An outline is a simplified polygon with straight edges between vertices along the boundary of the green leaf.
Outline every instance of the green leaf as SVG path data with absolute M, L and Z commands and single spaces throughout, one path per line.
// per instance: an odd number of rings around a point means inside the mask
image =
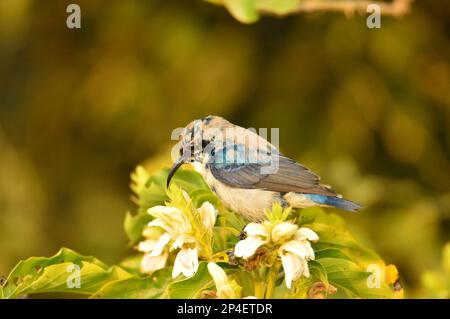
M 143 254 L 136 254 L 127 257 L 120 262 L 119 266 L 125 270 L 133 274 L 140 275 L 140 267 L 143 256 Z
M 234 228 L 236 230 L 240 233 L 246 225 L 248 222 L 240 215 L 232 211 L 230 211 L 226 209 L 219 209 L 220 215 L 220 217 L 223 222 L 220 223 L 221 226 Z
M 130 244 L 134 244 L 141 238 L 143 229 L 153 218 L 146 212 L 141 212 L 135 215 L 132 215 L 128 212 L 125 217 L 124 224 L 124 229 L 130 241 Z
M 216 207 L 217 206 L 219 201 L 215 194 L 213 193 L 208 189 L 208 190 L 203 189 L 199 189 L 189 193 L 190 197 L 193 199 L 193 203 L 195 207 L 199 207 L 205 202 L 209 202 L 215 206 Z
M 199 267 L 197 273 L 193 277 L 180 280 L 171 283 L 168 287 L 168 294 L 169 298 L 176 299 L 191 299 L 200 298 L 202 291 L 210 289 L 214 284 L 213 280 L 209 273 L 207 269 L 207 262 L 200 262 Z
M 178 185 L 189 193 L 195 190 L 201 189 L 209 191 L 209 188 L 205 182 L 201 174 L 193 170 L 186 169 L 182 169 L 177 171 L 172 180 L 172 182 Z M 165 173 L 164 181 L 166 181 L 169 170 L 166 168 Z
M 300 214 L 300 225 L 309 227 L 315 231 L 319 236 L 319 241 L 313 244 L 314 250 L 318 251 L 326 249 L 336 249 L 356 263 L 363 266 L 374 263 L 385 264 L 380 257 L 372 250 L 364 246 L 358 242 L 346 227 L 344 220 L 335 214 L 327 214 L 322 209 L 314 207 L 302 210 Z
M 328 290 L 328 284 L 329 286 L 327 272 L 326 270 L 321 263 L 317 261 L 312 260 L 308 262 L 308 265 L 311 275 L 315 278 L 319 280 L 323 283 L 324 283 Z
M 305 276 L 294 282 L 294 288 L 292 293 L 288 293 L 289 298 L 298 299 L 306 299 L 308 296 L 308 292 L 310 288 L 313 283 L 313 281 L 311 277 L 307 278 Z
M 170 269 L 163 269 L 156 272 L 150 277 L 132 277 L 121 280 L 111 282 L 105 285 L 99 290 L 93 294 L 90 298 L 113 299 L 153 299 L 162 297 L 168 284 L 172 279 Z
M 209 2 L 225 6 L 234 18 L 243 23 L 252 23 L 258 20 L 261 12 L 262 13 L 280 15 L 284 15 L 290 13 L 295 12 L 299 4 L 303 0 L 205 0 Z
M 151 206 L 162 205 L 169 199 L 166 193 L 166 183 L 169 171 L 168 167 L 151 174 L 139 165 L 131 175 L 131 182 L 130 187 L 134 194 L 134 201 L 139 207 L 139 212 L 146 212 Z M 213 194 L 207 185 L 204 181 L 202 176 L 198 172 L 188 169 L 179 169 L 173 177 L 171 183 L 177 185 L 189 193 L 196 191 L 202 190 L 211 195 Z
M 130 187 L 135 194 L 138 195 L 147 187 L 149 186 L 150 180 L 151 179 L 149 173 L 141 166 L 137 166 L 134 172 L 131 173 L 131 182 L 132 180 Z
M 352 297 L 367 298 L 391 298 L 393 294 L 391 289 L 385 284 L 381 282 L 379 287 L 370 287 L 367 280 L 370 274 L 370 273 L 351 261 L 345 259 L 331 258 L 323 258 L 316 261 L 319 263 L 325 268 L 329 282 L 336 287 L 343 289 Z
M 316 260 L 318 260 L 322 258 L 327 258 L 327 257 L 344 259 L 349 260 L 351 260 L 348 256 L 344 254 L 341 250 L 337 249 L 329 248 L 325 248 L 327 249 L 317 250 L 315 252 L 315 256 Z
M 19 262 L 7 278 L 7 282 L 3 289 L 3 298 L 16 298 L 26 294 L 42 293 L 47 292 L 62 292 L 88 294 L 92 293 L 108 282 L 116 280 L 131 277 L 129 273 L 119 267 L 115 266 L 109 268 L 104 264 L 95 258 L 90 256 L 82 256 L 71 250 L 63 247 L 57 254 L 49 258 L 41 257 L 33 257 Z M 79 274 L 79 286 L 76 285 L 77 279 Z
M 313 244 L 316 256 L 316 261 L 323 265 L 327 271 L 328 281 L 335 286 L 344 290 L 352 297 L 371 298 L 389 298 L 393 296 L 393 292 L 383 281 L 380 285 L 380 288 L 369 288 L 367 278 L 371 274 L 365 271 L 368 265 L 375 264 L 384 267 L 384 262 L 375 252 L 358 242 L 346 227 L 344 220 L 335 214 L 327 214 L 320 208 L 304 209 L 300 214 L 300 224 L 305 225 L 315 231 L 319 236 L 319 241 Z
M 252 274 L 252 273 L 245 271 L 239 271 L 236 269 L 231 269 L 231 271 L 226 272 L 228 273 L 232 273 L 231 277 L 236 279 L 238 283 L 242 288 L 242 296 L 255 296 L 255 279 Z
M 146 170 L 142 166 L 138 166 L 131 175 L 131 182 L 130 187 L 134 194 L 133 200 L 138 206 L 138 212 L 135 214 L 127 213 L 124 223 L 124 229 L 132 245 L 141 239 L 143 230 L 148 223 L 153 218 L 147 214 L 147 210 L 151 207 L 164 204 L 169 199 L 166 188 L 166 180 L 170 169 L 165 168 L 156 172 L 152 175 Z M 192 170 L 178 170 L 172 179 L 171 183 L 176 185 L 187 191 L 192 198 L 195 206 L 198 207 L 205 201 L 209 201 L 215 205 L 219 202 L 214 193 L 210 190 L 200 174 Z
M 252 23 L 258 21 L 259 15 L 257 9 L 255 0 L 224 0 L 224 4 L 225 6 L 234 18 L 243 23 Z

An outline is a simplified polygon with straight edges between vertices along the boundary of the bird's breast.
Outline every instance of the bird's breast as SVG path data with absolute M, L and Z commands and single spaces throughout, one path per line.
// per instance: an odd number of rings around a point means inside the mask
M 231 187 L 219 181 L 213 176 L 209 170 L 204 170 L 203 175 L 206 182 L 213 192 L 215 192 L 221 201 L 228 207 L 252 221 L 258 221 L 262 219 L 264 215 L 264 210 L 267 208 L 271 208 L 274 202 L 278 200 L 279 194 L 275 192 L 268 191 L 257 189 L 247 189 Z

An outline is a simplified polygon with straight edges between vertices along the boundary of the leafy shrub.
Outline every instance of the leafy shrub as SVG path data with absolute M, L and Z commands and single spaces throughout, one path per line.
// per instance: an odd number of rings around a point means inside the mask
M 133 199 L 137 206 L 137 212 L 126 214 L 124 227 L 132 248 L 139 251 L 114 266 L 109 267 L 94 257 L 83 256 L 65 247 L 50 258 L 34 257 L 19 262 L 1 286 L 0 293 L 1 298 L 15 298 L 38 293 L 72 293 L 83 294 L 91 298 L 235 298 L 246 297 L 269 298 L 314 298 L 337 297 L 364 298 L 400 298 L 403 292 L 398 282 L 398 274 L 394 265 L 387 266 L 377 254 L 357 241 L 348 230 L 343 220 L 335 214 L 328 214 L 319 208 L 310 208 L 296 211 L 275 205 L 266 214 L 266 220 L 261 223 L 250 223 L 225 207 L 205 183 L 200 174 L 191 170 L 182 170 L 177 173 L 169 190 L 165 188 L 167 168 L 150 175 L 143 167 L 138 167 L 131 175 L 131 188 L 134 194 Z M 293 254 L 290 245 L 305 250 L 309 254 Z M 237 244 L 243 249 L 244 254 L 238 253 Z M 259 240 L 257 247 L 247 248 Z M 258 230 L 254 236 L 251 229 Z M 167 239 L 161 245 L 161 238 Z

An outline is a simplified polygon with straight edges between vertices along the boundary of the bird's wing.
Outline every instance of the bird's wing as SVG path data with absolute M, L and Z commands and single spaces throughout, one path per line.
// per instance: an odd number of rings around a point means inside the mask
M 325 195 L 330 196 L 336 196 L 336 193 L 329 188 L 319 184 L 320 177 L 307 168 L 284 156 L 276 152 L 270 155 L 264 154 L 258 154 L 257 160 L 249 160 L 248 157 L 244 159 L 240 158 L 226 157 L 229 150 L 223 148 L 216 151 L 210 159 L 208 163 L 212 174 L 216 179 L 232 187 L 259 189 L 281 192 L 293 192 Z M 277 167 L 275 161 L 278 161 Z

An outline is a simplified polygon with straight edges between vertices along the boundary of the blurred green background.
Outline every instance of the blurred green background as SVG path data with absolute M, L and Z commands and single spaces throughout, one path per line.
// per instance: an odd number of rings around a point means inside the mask
M 196 118 L 211 114 L 220 115 L 243 127 L 279 127 L 281 149 L 287 155 L 297 159 L 318 173 L 339 192 L 365 206 L 360 214 L 339 213 L 350 223 L 355 233 L 376 249 L 387 262 L 397 264 L 408 297 L 441 297 L 433 288 L 437 281 L 428 278 L 432 271 L 440 269 L 442 248 L 450 237 L 450 7 L 443 1 L 415 1 L 412 14 L 402 19 L 382 18 L 382 29 L 369 30 L 362 16 L 347 18 L 341 14 L 305 14 L 283 18 L 265 17 L 255 24 L 245 25 L 234 20 L 224 8 L 197 0 L 159 1 L 76 1 L 82 9 L 82 28 L 71 30 L 65 26 L 67 1 L 0 0 L 0 274 L 5 275 L 18 260 L 33 255 L 52 255 L 63 245 L 85 254 L 92 254 L 109 263 L 117 262 L 129 252 L 122 226 L 125 211 L 134 207 L 129 200 L 129 175 L 136 165 L 169 152 L 171 130 Z

